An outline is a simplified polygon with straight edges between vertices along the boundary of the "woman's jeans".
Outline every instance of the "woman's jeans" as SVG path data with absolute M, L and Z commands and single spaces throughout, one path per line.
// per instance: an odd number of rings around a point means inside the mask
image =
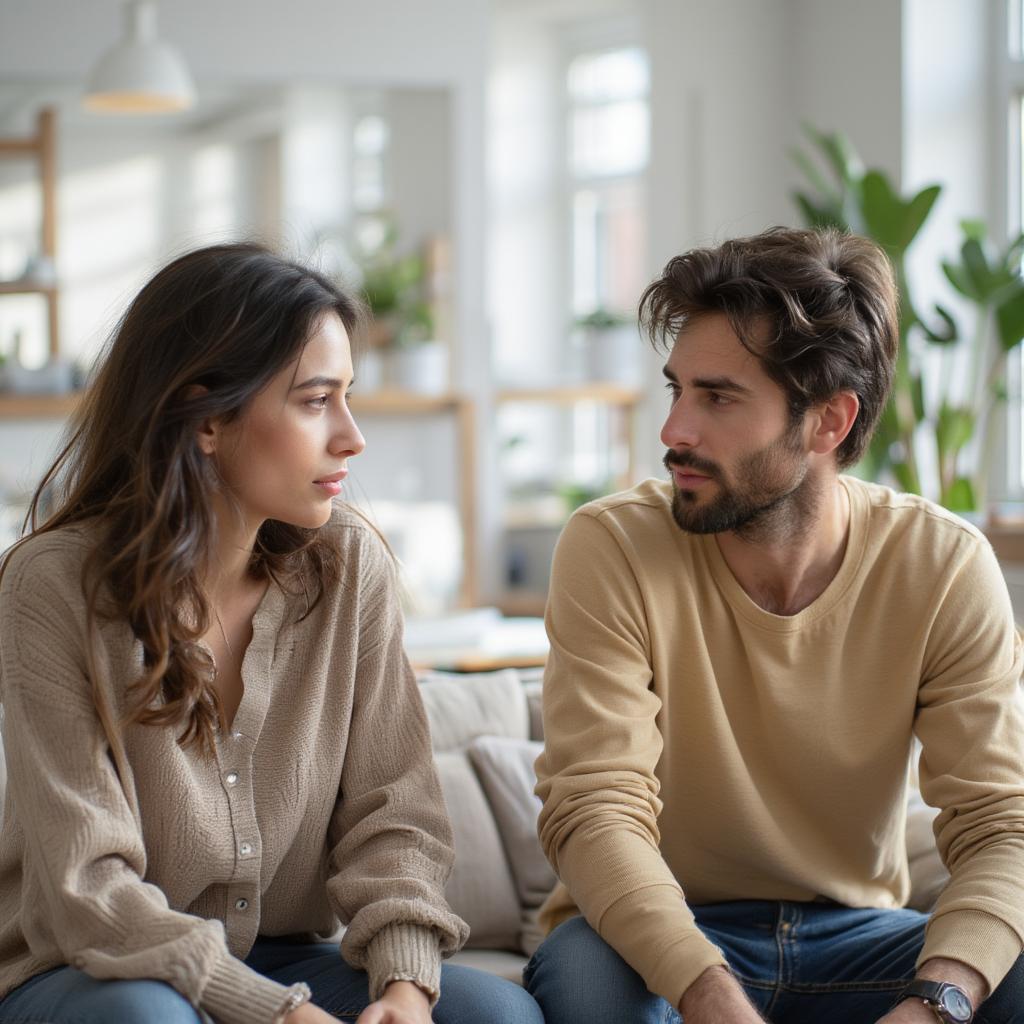
M 67 965 L 33 977 L 0 1001 L 0 1024 L 201 1024 L 207 1024 L 212 1019 L 194 1008 L 168 984 L 152 980 L 98 981 Z M 369 1003 L 367 975 L 344 963 L 336 943 L 298 944 L 259 938 L 245 963 L 257 971 L 286 985 L 303 980 L 311 987 L 314 1003 L 343 1021 L 353 1022 Z M 536 1003 L 523 989 L 509 981 L 466 967 L 446 964 L 442 966 L 441 997 L 431 1017 L 438 1024 L 544 1024 Z
M 915 973 L 915 962 L 923 944 L 926 915 L 910 910 L 860 910 L 827 903 L 744 901 L 693 907 L 697 925 L 721 951 L 759 1013 L 773 1024 L 875 1024 L 892 1006 L 897 995 Z M 650 993 L 641 978 L 578 916 L 557 927 L 538 950 L 524 972 L 527 989 L 537 1000 L 548 1024 L 679 1024 L 680 1016 L 667 1001 Z M 1019 958 L 1008 976 L 978 1010 L 975 1024 L 1024 1024 L 1024 958 Z

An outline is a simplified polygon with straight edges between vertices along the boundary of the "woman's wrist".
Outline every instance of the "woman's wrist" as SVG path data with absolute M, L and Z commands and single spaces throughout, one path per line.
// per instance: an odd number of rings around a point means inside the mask
M 309 1002 L 311 998 L 311 991 L 307 984 L 301 982 L 292 985 L 288 989 L 280 1010 L 275 1020 L 275 1024 L 284 1024 L 291 1014 L 301 1006 Z

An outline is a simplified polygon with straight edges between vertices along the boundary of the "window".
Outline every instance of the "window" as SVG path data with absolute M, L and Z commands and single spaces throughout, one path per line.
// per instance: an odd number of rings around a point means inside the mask
M 643 176 L 649 157 L 649 70 L 646 52 L 637 47 L 579 54 L 569 62 L 566 75 L 567 113 L 567 164 L 570 195 L 572 313 L 583 317 L 599 309 L 630 312 L 643 286 L 644 251 Z

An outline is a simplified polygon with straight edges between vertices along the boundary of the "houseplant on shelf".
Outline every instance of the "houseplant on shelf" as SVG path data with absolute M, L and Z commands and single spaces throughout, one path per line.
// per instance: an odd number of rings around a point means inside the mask
M 927 494 L 958 512 L 978 512 L 984 509 L 997 421 L 995 411 L 1005 399 L 1007 356 L 1024 340 L 1024 281 L 1021 276 L 1022 236 L 998 252 L 987 242 L 985 226 L 979 221 L 962 221 L 958 258 L 942 260 L 943 275 L 959 296 L 973 306 L 975 325 L 969 336 L 963 333 L 953 312 L 932 300 L 927 317 L 912 295 L 906 269 L 906 255 L 941 194 L 941 185 L 931 185 L 912 195 L 901 197 L 882 170 L 865 169 L 852 145 L 841 134 L 826 134 L 809 127 L 804 128 L 818 160 L 800 149 L 793 156 L 811 188 L 792 194 L 808 226 L 833 226 L 872 238 L 886 251 L 893 265 L 900 294 L 900 348 L 892 394 L 860 472 L 872 479 L 889 473 L 903 490 Z
M 369 337 L 370 351 L 386 359 L 388 383 L 399 389 L 431 394 L 444 392 L 448 386 L 448 348 L 434 334 L 434 318 L 429 299 L 426 261 L 419 252 L 397 253 L 397 229 L 390 223 L 379 245 L 371 252 L 362 254 L 360 261 L 363 276 L 362 289 L 373 318 Z
M 636 331 L 632 319 L 599 305 L 587 314 L 577 317 L 574 323 L 579 345 L 582 351 L 584 372 L 589 381 L 634 385 L 639 383 L 640 369 Z

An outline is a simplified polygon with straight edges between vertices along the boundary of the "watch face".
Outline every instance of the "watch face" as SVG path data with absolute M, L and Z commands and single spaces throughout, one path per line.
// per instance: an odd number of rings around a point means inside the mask
M 942 993 L 940 999 L 940 1009 L 948 1020 L 956 1024 L 966 1024 L 970 1021 L 973 1014 L 973 1008 L 969 1000 L 961 990 L 949 986 Z

